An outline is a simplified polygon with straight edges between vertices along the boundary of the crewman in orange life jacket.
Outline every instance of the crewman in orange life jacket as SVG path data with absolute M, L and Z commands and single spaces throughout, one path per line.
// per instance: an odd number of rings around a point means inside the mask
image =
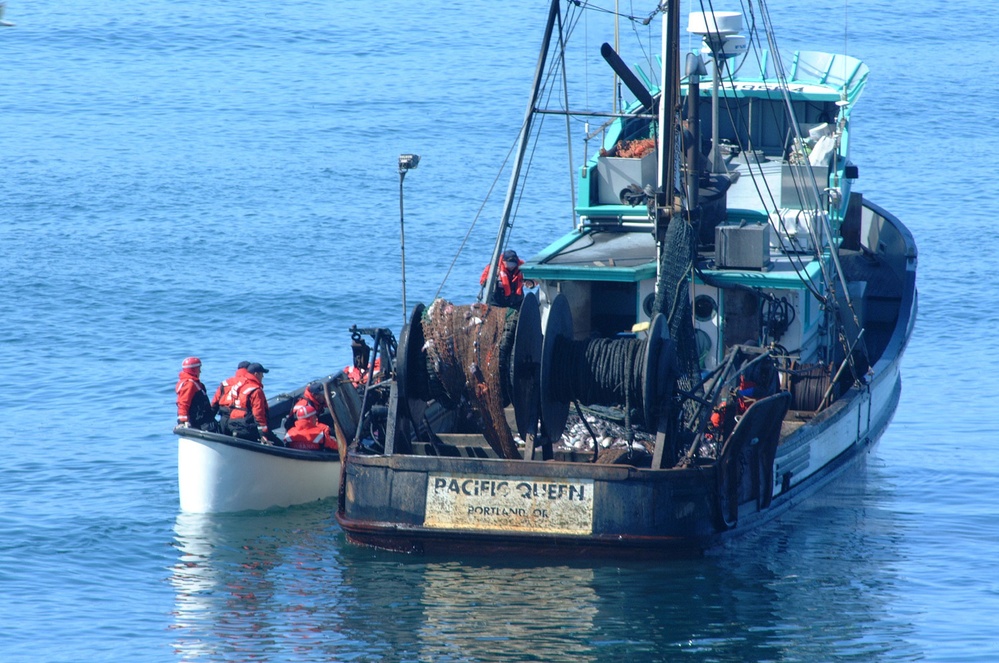
M 739 377 L 739 386 L 734 392 L 735 408 L 732 422 L 728 425 L 734 427 L 734 417 L 743 415 L 755 401 L 758 397 L 756 384 L 743 373 Z M 725 438 L 732 430 L 726 430 L 729 402 L 724 400 L 712 413 L 710 417 L 710 425 L 708 431 L 711 437 Z
M 311 407 L 317 412 L 317 417 L 321 417 L 326 409 L 326 402 L 323 387 L 323 382 L 317 381 L 307 386 L 303 393 L 302 397 L 298 399 L 284 423 L 286 429 L 290 430 L 297 419 L 297 412 L 299 408 L 306 405 Z M 331 398 L 334 394 L 331 390 Z
M 198 357 L 188 357 L 183 360 L 175 390 L 177 394 L 177 421 L 179 426 L 194 428 L 201 430 L 213 430 L 215 426 L 214 413 L 208 398 L 206 388 L 200 379 L 201 368 L 202 364 Z
M 263 441 L 265 444 L 282 442 L 269 428 L 269 410 L 262 383 L 263 375 L 270 371 L 258 363 L 251 363 L 246 369 L 246 379 L 239 387 L 234 399 L 228 424 L 229 431 L 235 436 L 246 439 Z
M 523 290 L 525 285 L 524 277 L 520 270 L 520 265 L 525 264 L 514 250 L 505 250 L 502 255 L 496 271 L 497 282 L 490 301 L 488 303 L 494 306 L 513 308 L 519 308 L 524 298 Z M 484 269 L 480 278 L 480 285 L 485 287 L 489 272 L 489 264 Z M 534 287 L 534 281 L 527 281 L 528 287 Z
M 304 450 L 337 450 L 337 445 L 330 433 L 329 426 L 318 421 L 318 415 L 316 409 L 310 404 L 304 404 L 295 406 L 294 413 L 296 418 L 294 424 L 287 432 L 284 439 L 286 445 L 290 448 Z
M 246 380 L 246 369 L 251 363 L 247 361 L 241 361 L 237 366 L 236 373 L 219 384 L 211 401 L 211 405 L 215 413 L 219 415 L 220 430 L 225 431 L 227 426 L 233 402 L 240 385 Z
M 348 378 L 355 388 L 360 389 L 368 380 L 367 364 L 363 363 L 359 366 L 356 356 L 354 365 L 344 367 L 343 371 L 344 375 Z M 376 358 L 374 362 L 374 383 L 380 382 L 381 362 L 380 358 Z
M 371 349 L 357 332 L 352 337 L 351 349 L 352 353 L 352 364 L 344 367 L 342 371 L 345 377 L 351 382 L 354 387 L 359 389 L 368 382 L 368 369 L 370 361 Z M 381 362 L 380 357 L 376 357 L 373 366 L 374 378 L 373 383 L 380 382 Z

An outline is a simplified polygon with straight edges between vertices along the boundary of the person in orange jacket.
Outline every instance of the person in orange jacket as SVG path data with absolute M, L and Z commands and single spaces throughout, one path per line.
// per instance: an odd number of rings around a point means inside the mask
M 497 282 L 489 304 L 500 307 L 519 308 L 524 298 L 525 279 L 519 268 L 525 262 L 520 259 L 514 250 L 505 250 L 502 255 L 496 273 Z M 489 264 L 484 269 L 480 278 L 480 285 L 485 287 L 489 271 Z M 535 285 L 533 281 L 529 281 L 525 284 L 530 288 Z
M 317 416 L 321 416 L 322 412 L 326 409 L 326 402 L 322 382 L 314 382 L 309 385 L 303 393 L 302 397 L 296 403 L 296 407 L 305 405 L 309 405 L 315 409 Z
M 295 423 L 287 432 L 284 439 L 285 445 L 293 449 L 308 450 L 337 450 L 337 445 L 331 434 L 328 426 L 318 421 L 318 414 L 315 408 L 310 404 L 298 405 L 294 409 Z
M 234 399 L 228 424 L 228 428 L 232 435 L 246 439 L 263 441 L 265 444 L 280 443 L 280 439 L 269 429 L 269 410 L 267 400 L 263 390 L 263 375 L 270 371 L 258 363 L 251 363 L 246 369 L 246 379 L 238 389 Z
M 220 382 L 211 401 L 212 407 L 218 407 L 224 398 L 232 401 L 228 394 L 233 386 L 244 379 L 245 375 L 245 370 L 249 365 L 250 361 L 242 361 L 237 365 L 237 369 L 234 375 Z
M 236 374 L 222 381 L 217 388 L 211 401 L 211 405 L 215 413 L 219 415 L 219 422 L 221 430 L 225 430 L 227 425 L 234 399 L 242 383 L 246 378 L 246 369 L 251 363 L 247 361 L 241 361 L 237 366 Z
M 175 389 L 177 396 L 177 422 L 180 426 L 206 430 L 213 428 L 215 423 L 213 410 L 207 396 L 206 386 L 200 381 L 200 376 L 202 364 L 198 357 L 188 357 L 183 360 L 181 369 Z
M 736 407 L 733 416 L 742 416 L 757 399 L 757 385 L 742 373 L 739 377 L 739 386 L 733 393 Z M 709 433 L 717 437 L 723 437 L 732 431 L 725 430 L 728 412 L 729 402 L 724 400 L 711 414 L 710 419 Z
M 368 376 L 367 365 L 358 366 L 355 358 L 355 364 L 344 367 L 343 371 L 344 375 L 348 378 L 355 388 L 360 389 L 368 380 Z M 377 384 L 380 380 L 381 366 L 380 358 L 376 358 L 374 362 L 374 380 L 373 384 Z
M 306 405 L 311 407 L 317 412 L 317 417 L 321 417 L 327 408 L 322 382 L 315 382 L 308 385 L 304 391 L 302 397 L 296 401 L 290 413 L 284 423 L 285 428 L 290 430 L 297 419 L 297 412 L 299 408 Z M 335 394 L 331 390 L 331 398 Z

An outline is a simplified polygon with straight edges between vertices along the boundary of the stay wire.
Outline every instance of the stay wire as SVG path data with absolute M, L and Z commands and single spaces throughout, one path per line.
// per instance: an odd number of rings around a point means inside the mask
M 756 16 L 753 10 L 751 0 L 748 0 L 748 7 L 743 3 L 743 13 L 749 15 L 751 20 L 749 30 L 750 40 L 761 74 L 765 75 L 764 66 L 758 48 L 758 31 L 756 25 Z M 747 158 L 748 171 L 754 186 L 761 200 L 768 198 L 775 211 L 779 212 L 779 207 L 772 191 L 765 177 L 761 177 L 766 194 L 762 191 L 751 161 Z M 818 292 L 807 275 L 802 273 L 805 264 L 798 258 L 788 253 L 788 259 L 800 279 L 821 302 L 824 298 Z M 723 101 L 731 126 L 741 126 L 748 134 L 749 128 L 745 122 L 737 123 L 734 117 L 731 103 L 727 99 Z M 737 133 L 736 138 L 741 150 L 747 155 L 751 154 L 745 145 L 742 145 Z M 728 67 L 729 82 L 734 86 L 735 71 Z M 779 217 L 778 221 L 785 233 L 788 233 L 783 217 Z M 776 125 L 778 117 L 771 104 L 769 108 Z M 764 90 L 768 101 L 774 101 L 768 88 Z M 746 55 L 736 71 L 742 67 L 748 59 Z M 708 0 L 708 8 L 713 12 L 713 2 Z M 704 1 L 700 0 L 702 11 L 704 10 Z M 783 239 L 778 237 L 783 249 Z M 758 159 L 755 166 L 760 167 Z M 795 265 L 796 259 L 800 265 Z
M 495 187 L 503 173 L 505 166 L 517 145 L 516 139 L 511 146 L 500 167 L 482 202 L 473 219 L 471 224 L 451 262 L 434 296 L 435 300 L 439 298 L 441 292 L 447 281 L 452 270 L 463 251 L 474 229 L 477 222 L 490 198 Z
M 439 298 L 441 292 L 446 284 L 453 269 L 458 259 L 462 253 L 483 211 L 504 171 L 506 165 L 517 146 L 517 141 L 515 140 L 508 151 L 475 216 L 448 268 L 435 294 L 434 299 Z M 547 76 L 549 80 L 552 76 L 552 70 L 550 67 Z M 516 212 L 511 217 L 510 226 L 512 227 Z M 578 17 L 572 24 L 573 28 L 578 21 Z M 521 198 L 518 192 L 518 209 Z M 526 179 L 526 172 L 520 179 Z M 573 31 L 571 27 L 569 34 Z M 542 115 L 542 123 L 544 118 Z M 530 167 L 529 163 L 528 172 Z

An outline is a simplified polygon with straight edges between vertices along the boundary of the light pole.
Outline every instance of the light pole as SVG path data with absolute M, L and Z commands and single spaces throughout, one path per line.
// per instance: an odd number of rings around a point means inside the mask
M 403 324 L 407 324 L 406 279 L 406 271 L 404 231 L 404 209 L 403 186 L 404 177 L 408 171 L 417 167 L 420 160 L 420 156 L 415 154 L 401 154 L 399 157 L 399 182 L 400 230 L 401 261 L 402 275 L 402 304 Z

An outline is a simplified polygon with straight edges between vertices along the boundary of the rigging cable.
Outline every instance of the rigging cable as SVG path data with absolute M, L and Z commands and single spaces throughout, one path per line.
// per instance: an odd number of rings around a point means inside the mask
M 801 136 L 797 122 L 793 121 L 795 117 L 794 111 L 789 92 L 789 80 L 783 64 L 780 58 L 776 56 L 774 65 L 782 95 L 784 104 L 787 109 L 788 115 L 791 120 L 790 124 L 800 144 Z M 777 46 L 776 37 L 765 0 L 760 0 L 760 8 L 766 36 L 772 52 L 777 53 L 781 52 Z M 828 286 L 832 287 L 832 280 L 827 272 L 824 262 L 820 259 L 818 264 L 825 282 Z M 817 201 L 821 200 L 814 174 L 811 168 L 808 168 L 808 172 L 811 177 L 813 190 Z M 816 240 L 816 251 L 820 250 L 821 244 Z M 820 218 L 827 220 L 827 216 L 820 212 Z M 833 240 L 830 228 L 829 241 Z M 831 256 L 835 259 L 834 251 L 830 251 Z
M 749 174 L 757 193 L 761 200 L 768 198 L 776 213 L 778 222 L 785 234 L 790 234 L 770 186 L 762 171 L 762 166 L 757 157 L 742 144 L 738 132 L 736 132 L 736 140 L 740 148 L 747 156 L 746 163 Z M 804 262 L 795 255 L 787 251 L 786 254 L 791 265 L 802 282 L 821 303 L 826 298 L 821 294 L 808 275 Z M 765 81 L 766 68 L 758 50 L 758 34 L 755 14 L 750 0 L 748 9 L 743 5 L 743 13 L 750 16 L 749 36 L 761 74 Z M 724 104 L 732 127 L 741 126 L 748 136 L 751 129 L 744 120 L 738 124 L 733 116 L 732 106 L 726 98 Z M 765 198 L 749 158 L 755 159 L 766 194 Z M 769 108 L 776 127 L 778 117 L 775 109 L 770 104 Z M 768 86 L 764 90 L 768 101 L 775 101 Z M 729 68 L 729 83 L 734 87 L 734 72 Z M 784 242 L 779 233 L 778 238 L 782 249 L 785 249 Z M 708 0 L 709 10 L 714 12 L 713 3 Z M 743 67 L 748 58 L 748 54 L 739 68 Z M 703 0 L 700 7 L 704 10 Z M 816 248 L 820 245 L 816 240 Z
M 450 264 L 442 280 L 434 297 L 435 300 L 439 298 L 441 291 L 445 285 L 453 268 L 464 249 L 471 234 L 494 189 L 502 174 L 506 164 L 517 145 L 517 141 L 515 140 L 503 161 L 497 173 L 472 221 L 472 222 Z
M 829 255 L 836 269 L 836 274 L 843 289 L 843 296 L 855 324 L 861 331 L 859 336 L 852 340 L 846 337 L 846 328 L 841 324 L 839 337 L 843 345 L 846 357 L 844 361 L 849 363 L 854 379 L 860 379 L 853 357 L 853 348 L 863 336 L 863 330 L 848 290 L 844 273 L 839 261 L 837 252 L 832 244 L 832 231 L 827 214 L 821 214 L 820 216 L 829 235 L 830 245 Z M 766 5 L 766 0 L 759 0 L 767 36 L 772 48 L 776 51 L 776 37 L 774 33 L 772 24 L 769 20 L 769 12 Z M 828 287 L 834 292 L 835 288 L 832 280 L 826 271 L 825 265 L 820 259 L 818 263 Z M 780 71 L 785 87 L 787 78 L 783 70 L 783 65 L 778 58 L 775 67 Z M 784 101 L 790 112 L 792 108 L 788 90 L 784 88 Z M 815 180 L 814 172 L 809 167 L 814 193 L 818 196 L 817 184 Z M 796 134 L 799 141 L 801 140 L 797 125 L 793 124 Z
M 572 228 L 576 225 L 575 203 L 576 199 L 576 187 L 572 146 L 572 132 L 571 119 L 567 112 L 566 117 L 566 142 L 568 154 L 568 168 L 571 196 L 570 201 Z M 569 110 L 568 89 L 568 82 L 565 53 L 566 49 L 566 43 L 564 39 L 562 17 L 560 12 L 558 18 L 559 54 L 559 60 L 561 64 L 563 98 L 566 112 Z
M 559 48 L 554 62 L 550 62 L 538 92 L 539 99 L 543 93 L 547 94 L 544 106 L 546 109 L 554 94 L 554 82 L 558 77 L 558 73 L 562 68 L 565 55 L 563 37 L 563 29 L 560 22 L 559 29 Z M 530 154 L 526 162 L 526 168 L 520 177 L 520 182 L 525 182 L 529 176 L 540 139 L 545 117 L 542 113 L 540 118 L 531 128 L 533 135 L 533 141 Z M 516 203 L 508 222 L 508 228 L 512 229 L 518 214 L 520 206 L 523 200 L 523 186 L 519 186 L 515 194 Z M 567 33 L 570 37 L 579 21 L 579 17 L 569 22 L 570 27 Z M 575 212 L 573 207 L 573 221 Z
M 766 33 L 773 49 L 777 51 L 776 38 L 772 24 L 769 20 L 769 11 L 766 4 L 766 0 L 759 0 L 764 19 L 764 23 L 767 28 Z M 783 69 L 783 63 L 777 58 L 775 68 L 779 69 L 779 76 L 783 82 L 783 90 L 784 102 L 793 117 L 792 103 L 790 99 L 786 72 Z M 845 280 L 836 252 L 830 251 L 831 257 L 837 269 L 837 273 L 844 291 L 847 289 Z M 816 199 L 821 200 L 821 196 L 818 191 L 818 187 L 813 170 L 809 167 L 808 171 L 811 177 L 811 182 Z M 833 239 L 831 227 L 827 213 L 819 215 L 829 235 L 830 243 Z M 844 292 L 844 296 L 849 306 L 853 311 L 853 305 L 848 293 Z M 801 141 L 798 124 L 793 124 L 797 140 Z M 848 81 L 844 79 L 842 91 L 845 95 Z M 832 282 L 823 268 L 823 275 L 831 286 Z

